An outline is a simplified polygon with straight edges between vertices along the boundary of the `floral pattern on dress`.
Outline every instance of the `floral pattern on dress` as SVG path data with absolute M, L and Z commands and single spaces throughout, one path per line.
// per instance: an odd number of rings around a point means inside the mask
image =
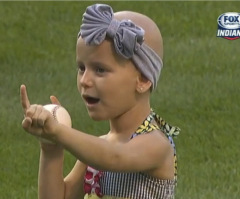
M 100 185 L 99 181 L 101 176 L 102 176 L 102 172 L 95 169 L 89 166 L 88 165 L 86 172 L 84 180 L 84 192 L 87 194 L 95 194 L 100 197 L 104 196 L 103 195 L 101 192 Z

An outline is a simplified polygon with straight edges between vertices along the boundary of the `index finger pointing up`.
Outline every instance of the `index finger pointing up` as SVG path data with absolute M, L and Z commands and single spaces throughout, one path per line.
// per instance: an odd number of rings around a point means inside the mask
M 30 106 L 30 102 L 28 98 L 26 87 L 25 85 L 21 85 L 20 90 L 20 95 L 22 107 L 24 111 L 25 114 L 26 112 L 26 111 Z

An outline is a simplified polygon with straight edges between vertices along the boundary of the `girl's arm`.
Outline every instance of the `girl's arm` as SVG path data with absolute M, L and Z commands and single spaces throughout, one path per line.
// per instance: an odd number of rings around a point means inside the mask
M 64 181 L 63 180 L 63 161 L 64 159 L 63 150 L 61 147 L 57 147 L 54 145 L 41 144 L 40 160 L 39 165 L 38 189 L 38 198 L 41 199 L 52 199 L 56 198 L 60 199 L 64 199 L 65 185 Z
M 166 158 L 173 154 L 172 148 L 168 140 L 165 135 L 156 130 L 149 134 L 138 136 L 126 143 L 112 143 L 107 140 L 99 138 L 65 126 L 57 124 L 52 132 L 51 139 L 56 141 L 57 143 L 61 143 L 62 146 L 70 152 L 78 159 L 88 165 L 100 170 L 116 171 L 133 172 L 143 171 L 147 171 L 158 168 L 165 162 Z
M 51 145 L 41 144 L 41 148 L 39 168 L 38 189 L 39 199 L 79 199 L 84 198 L 83 182 L 86 169 L 86 165 L 78 161 L 76 163 L 71 172 L 63 179 L 63 164 L 64 156 L 62 147 L 57 146 L 55 145 Z

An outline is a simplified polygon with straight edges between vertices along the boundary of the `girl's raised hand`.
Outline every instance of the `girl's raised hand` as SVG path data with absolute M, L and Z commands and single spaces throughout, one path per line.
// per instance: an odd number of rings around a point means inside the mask
M 54 135 L 54 130 L 56 126 L 58 123 L 57 122 L 49 111 L 45 110 L 42 105 L 31 105 L 27 94 L 27 90 L 25 85 L 21 85 L 20 90 L 20 95 L 21 103 L 23 110 L 24 114 L 24 118 L 22 122 L 22 126 L 24 130 L 33 135 L 51 140 Z M 56 97 L 52 97 L 52 102 L 60 104 Z

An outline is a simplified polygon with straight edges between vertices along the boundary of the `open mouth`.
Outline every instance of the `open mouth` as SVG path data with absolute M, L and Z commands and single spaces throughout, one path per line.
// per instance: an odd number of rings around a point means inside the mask
M 87 104 L 92 105 L 97 104 L 100 100 L 101 99 L 89 96 L 83 96 L 83 97 Z

